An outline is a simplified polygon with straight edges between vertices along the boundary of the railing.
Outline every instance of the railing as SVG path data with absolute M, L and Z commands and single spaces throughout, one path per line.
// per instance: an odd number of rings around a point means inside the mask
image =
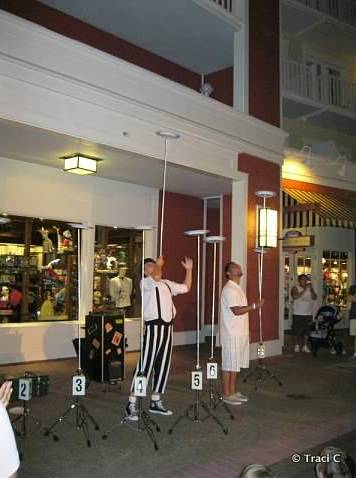
M 224 9 L 230 13 L 232 13 L 233 9 L 233 0 L 212 0 L 214 3 L 220 6 Z
M 356 2 L 352 0 L 295 0 L 298 2 L 306 6 L 319 11 L 325 14 L 338 19 L 339 20 L 356 27 Z
M 313 68 L 294 61 L 286 61 L 282 63 L 282 84 L 284 91 L 289 92 L 295 95 L 310 99 L 320 103 L 344 109 L 356 113 L 356 82 L 352 82 L 348 80 L 331 76 L 324 73 L 323 75 L 316 75 Z

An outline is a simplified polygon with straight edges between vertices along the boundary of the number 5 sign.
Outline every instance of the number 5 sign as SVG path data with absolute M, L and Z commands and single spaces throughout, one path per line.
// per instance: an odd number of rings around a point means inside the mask
M 219 364 L 210 362 L 211 363 L 207 363 L 207 379 L 217 379 L 218 377 L 218 365 Z
M 85 394 L 85 385 L 86 380 L 84 375 L 78 375 L 72 377 L 72 395 L 75 396 L 84 396 Z
M 147 378 L 143 376 L 136 376 L 134 382 L 134 395 L 137 397 L 144 397 L 146 396 L 147 386 Z
M 203 375 L 201 371 L 193 371 L 191 377 L 192 381 L 191 386 L 192 390 L 202 390 L 203 388 Z

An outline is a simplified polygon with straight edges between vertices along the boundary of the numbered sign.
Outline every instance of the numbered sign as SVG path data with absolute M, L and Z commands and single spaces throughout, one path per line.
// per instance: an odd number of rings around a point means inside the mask
M 207 364 L 207 379 L 217 379 L 218 377 L 218 364 L 216 363 L 210 362 L 208 363 Z
M 18 400 L 25 400 L 27 401 L 31 399 L 32 395 L 32 380 L 30 379 L 21 379 L 20 378 L 19 383 Z
M 203 373 L 200 371 L 193 371 L 192 374 L 192 382 L 191 386 L 192 390 L 202 390 L 203 388 Z
M 265 356 L 266 351 L 265 349 L 265 345 L 263 343 L 259 343 L 257 347 L 257 354 L 258 358 L 264 358 Z
M 75 396 L 84 396 L 85 392 L 86 380 L 84 375 L 78 375 L 72 377 L 72 395 Z
M 144 397 L 146 396 L 147 388 L 147 378 L 143 376 L 137 376 L 136 378 L 135 376 L 134 387 L 134 395 L 137 397 Z

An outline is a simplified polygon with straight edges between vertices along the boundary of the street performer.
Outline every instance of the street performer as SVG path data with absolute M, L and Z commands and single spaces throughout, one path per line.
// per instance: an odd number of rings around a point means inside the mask
M 128 420 L 137 421 L 138 417 L 136 403 L 136 397 L 134 393 L 134 384 L 136 376 L 140 373 L 147 378 L 147 383 L 153 371 L 152 395 L 149 412 L 167 416 L 172 415 L 172 411 L 164 407 L 161 396 L 165 391 L 171 362 L 173 331 L 173 322 L 176 312 L 172 297 L 180 294 L 184 294 L 190 291 L 192 284 L 192 274 L 193 262 L 191 258 L 187 257 L 181 263 L 185 271 L 185 278 L 183 283 L 178 283 L 161 278 L 164 264 L 163 256 L 156 260 L 149 258 L 144 260 L 144 277 L 141 282 L 141 287 L 143 299 L 143 319 L 145 323 L 142 356 L 142 370 L 140 370 L 141 358 L 137 364 L 132 381 L 131 392 L 126 409 L 126 416 Z

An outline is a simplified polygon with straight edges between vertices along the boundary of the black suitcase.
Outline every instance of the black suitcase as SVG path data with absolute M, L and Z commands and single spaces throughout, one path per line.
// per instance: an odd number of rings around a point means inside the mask
M 84 359 L 85 368 L 83 368 L 90 378 L 95 381 L 114 383 L 124 380 L 125 374 L 125 347 L 124 324 L 124 315 L 118 313 L 114 314 L 89 314 L 86 318 Z

